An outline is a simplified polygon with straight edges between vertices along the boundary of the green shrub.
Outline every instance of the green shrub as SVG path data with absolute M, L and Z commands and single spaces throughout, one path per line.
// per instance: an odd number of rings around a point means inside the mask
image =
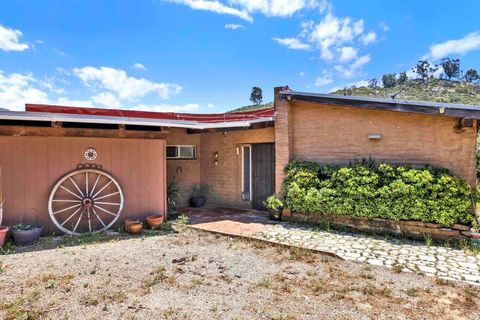
M 472 194 L 470 186 L 462 180 L 449 174 L 448 170 L 429 167 L 418 169 L 402 166 L 394 167 L 388 164 L 372 165 L 363 161 L 353 163 L 347 167 L 325 166 L 311 162 L 292 161 L 286 168 L 286 178 L 283 183 L 284 205 L 293 212 L 347 215 L 372 218 L 376 217 L 397 220 L 414 220 L 437 223 L 447 227 L 457 223 L 472 225 L 475 220 L 471 212 L 470 198 Z

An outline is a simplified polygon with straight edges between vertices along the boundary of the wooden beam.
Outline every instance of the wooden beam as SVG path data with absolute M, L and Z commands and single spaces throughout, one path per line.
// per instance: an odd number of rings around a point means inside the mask
M 65 128 L 20 126 L 4 126 L 0 125 L 0 136 L 35 136 L 76 137 L 89 137 L 112 138 L 121 138 L 144 139 L 166 139 L 166 133 L 158 131 L 117 130 L 111 129 L 72 128 Z

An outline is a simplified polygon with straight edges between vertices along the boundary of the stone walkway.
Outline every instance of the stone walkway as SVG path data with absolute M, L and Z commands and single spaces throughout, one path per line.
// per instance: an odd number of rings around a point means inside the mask
M 473 252 L 438 246 L 427 246 L 421 242 L 393 239 L 395 240 L 381 239 L 354 233 L 331 231 L 325 231 L 304 227 L 300 225 L 282 222 L 276 225 L 269 226 L 263 231 L 254 235 L 254 238 L 263 239 L 279 243 L 330 252 L 334 253 L 344 259 L 357 261 L 392 268 L 396 268 L 405 272 L 415 272 L 422 273 L 428 276 L 434 276 L 450 280 L 459 280 L 480 285 L 480 254 L 474 256 Z

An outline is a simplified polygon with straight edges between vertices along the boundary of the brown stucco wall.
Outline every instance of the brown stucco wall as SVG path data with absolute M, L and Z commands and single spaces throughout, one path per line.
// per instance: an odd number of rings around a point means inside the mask
M 274 141 L 274 128 L 264 128 L 260 129 L 230 131 L 225 133 L 215 132 L 205 133 L 201 135 L 201 182 L 211 185 L 215 193 L 213 199 L 216 204 L 228 206 L 250 208 L 252 203 L 241 200 L 241 158 L 242 160 L 241 151 L 237 155 L 237 148 L 245 144 L 272 142 Z M 218 166 L 214 164 L 215 159 L 213 155 L 218 151 Z
M 91 163 L 84 158 L 83 154 L 86 149 L 92 147 L 98 152 L 98 158 L 93 163 L 102 165 L 102 169 L 112 175 L 119 183 L 123 190 L 125 198 L 125 204 L 123 212 L 117 221 L 117 225 L 121 224 L 125 218 L 141 218 L 153 213 L 163 214 L 166 210 L 165 169 L 165 140 L 159 139 L 136 139 L 69 137 L 34 137 L 0 136 L 0 163 L 3 173 L 3 194 L 5 201 L 3 225 L 11 225 L 22 221 L 26 223 L 36 223 L 44 225 L 44 234 L 60 233 L 48 216 L 48 198 L 54 184 L 63 176 L 76 168 L 78 164 Z
M 264 129 L 236 130 L 225 132 L 211 132 L 196 134 L 187 134 L 186 129 L 170 129 L 167 138 L 167 145 L 174 144 L 189 144 L 197 146 L 197 160 L 167 160 L 167 175 L 169 180 L 175 176 L 178 180 L 183 194 L 181 205 L 187 205 L 192 185 L 196 183 L 209 184 L 213 190 L 213 194 L 208 203 L 212 205 L 219 205 L 244 208 L 251 208 L 250 202 L 241 200 L 241 150 L 237 155 L 237 148 L 245 144 L 269 142 L 274 142 L 274 128 L 262 128 Z M 218 154 L 218 166 L 214 165 L 216 151 Z
M 201 154 L 200 141 L 200 134 L 187 134 L 186 129 L 176 128 L 170 128 L 167 135 L 166 140 L 167 145 L 197 145 L 197 158 L 189 160 L 171 159 L 167 159 L 167 176 L 169 181 L 175 177 L 175 178 L 178 183 L 182 197 L 179 202 L 179 205 L 187 205 L 191 189 L 194 184 L 200 183 L 200 160 L 202 156 Z
M 278 104 L 282 118 L 290 117 L 289 128 L 277 126 L 279 130 L 276 134 L 278 146 L 280 139 L 286 140 L 290 133 L 290 159 L 309 160 L 324 163 L 333 163 L 348 164 L 353 158 L 371 155 L 375 160 L 398 164 L 423 165 L 427 164 L 450 169 L 452 173 L 466 180 L 473 186 L 476 181 L 476 125 L 472 128 L 466 128 L 458 134 L 454 129 L 457 119 L 446 117 L 388 111 L 374 110 L 299 102 L 289 102 L 283 101 Z M 382 138 L 378 141 L 367 139 L 370 133 L 382 134 Z

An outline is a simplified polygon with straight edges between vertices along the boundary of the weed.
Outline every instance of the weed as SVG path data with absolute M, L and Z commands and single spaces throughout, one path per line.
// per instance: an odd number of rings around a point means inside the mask
M 260 287 L 267 289 L 271 289 L 273 287 L 273 283 L 271 278 L 265 277 L 258 282 L 257 286 Z
M 314 256 L 310 250 L 304 248 L 296 247 L 291 247 L 289 251 L 290 255 L 290 259 L 293 260 L 302 261 L 308 263 L 313 263 L 316 261 L 316 257 Z
M 153 270 L 150 274 L 151 278 L 144 280 L 143 285 L 144 288 L 149 288 L 161 282 L 165 281 L 168 277 L 166 274 L 166 269 L 164 266 L 160 266 Z
M 433 241 L 432 237 L 430 237 L 432 236 L 428 234 L 424 234 L 424 238 L 425 244 L 428 248 L 429 247 L 432 245 Z
M 57 287 L 57 283 L 53 280 L 49 280 L 46 286 L 45 285 L 45 289 L 53 289 Z
M 406 292 L 407 295 L 411 297 L 417 297 L 418 295 L 418 290 L 419 292 L 418 288 L 413 287 L 409 289 Z
M 190 220 L 188 216 L 183 213 L 180 215 L 179 215 L 176 222 L 178 222 L 176 223 L 182 225 L 186 225 L 188 224 Z
M 202 285 L 204 284 L 204 280 L 202 278 L 196 277 L 197 278 L 193 278 L 191 281 L 193 285 L 198 286 Z
M 0 255 L 6 255 L 15 253 L 16 249 L 16 248 L 13 242 L 11 241 L 9 241 L 5 243 L 3 247 L 0 247 Z
M 6 270 L 6 266 L 4 265 L 2 260 L 0 260 L 0 274 L 4 273 Z
M 459 245 L 462 250 L 466 253 L 470 250 L 470 245 L 469 241 L 465 240 L 467 239 L 463 239 L 459 241 Z
M 464 302 L 466 307 L 468 308 L 472 308 L 477 306 L 478 294 L 477 290 L 476 290 L 471 287 L 466 287 L 464 291 Z

